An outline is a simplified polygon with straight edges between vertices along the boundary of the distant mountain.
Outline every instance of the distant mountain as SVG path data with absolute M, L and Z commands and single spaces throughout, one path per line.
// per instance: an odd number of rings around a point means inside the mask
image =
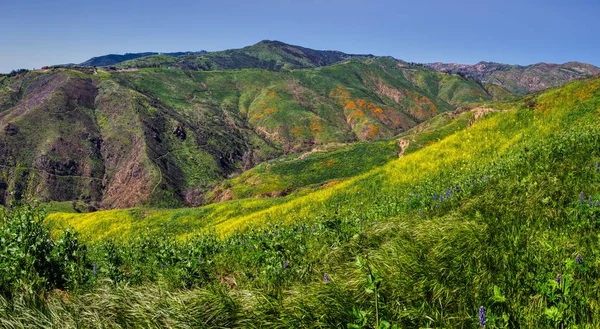
M 123 55 L 115 54 L 111 54 L 102 56 L 94 57 L 78 65 L 87 67 L 98 66 L 111 66 L 125 61 L 132 60 L 138 58 L 161 54 L 157 52 L 145 52 L 143 53 L 127 53 Z M 172 53 L 164 53 L 164 55 L 175 57 L 193 53 L 191 52 L 174 52 Z M 203 53 L 202 51 L 198 53 Z
M 573 80 L 589 77 L 593 75 L 600 74 L 600 68 L 590 64 L 575 62 L 570 62 L 562 64 L 556 64 L 540 63 L 526 66 L 512 65 L 490 62 L 480 62 L 474 65 L 450 63 L 432 63 L 425 65 L 437 71 L 462 75 L 485 84 L 495 84 L 500 86 L 513 93 L 520 94 L 524 94 L 562 85 Z
M 328 51 L 316 50 L 288 44 L 278 41 L 265 40 L 253 45 L 243 48 L 212 52 L 187 54 L 176 58 L 162 55 L 156 55 L 143 57 L 124 62 L 117 66 L 124 68 L 163 67 L 181 68 L 180 69 L 205 71 L 212 70 L 258 68 L 278 71 L 283 70 L 313 68 L 331 65 L 347 59 L 359 57 L 373 58 L 373 55 L 364 55 L 348 54 L 338 51 Z

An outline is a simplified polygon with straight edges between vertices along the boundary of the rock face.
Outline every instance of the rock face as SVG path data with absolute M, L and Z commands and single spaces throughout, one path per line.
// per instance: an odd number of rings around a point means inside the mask
M 437 71 L 458 74 L 473 79 L 485 84 L 492 84 L 499 85 L 511 92 L 517 94 L 525 94 L 559 86 L 573 80 L 589 77 L 593 75 L 600 74 L 600 68 L 589 64 L 574 62 L 570 62 L 562 64 L 556 64 L 540 63 L 527 66 L 512 65 L 490 62 L 481 62 L 473 65 L 450 63 L 431 63 L 425 65 Z

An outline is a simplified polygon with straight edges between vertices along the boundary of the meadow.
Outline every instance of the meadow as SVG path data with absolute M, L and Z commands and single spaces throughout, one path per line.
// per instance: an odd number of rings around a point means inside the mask
M 3 211 L 0 263 L 0 327 L 113 327 L 325 328 L 336 327 L 359 328 L 597 328 L 600 324 L 599 246 L 598 237 L 600 206 L 600 78 L 578 81 L 509 103 L 491 103 L 481 107 L 494 108 L 479 119 L 449 120 L 413 136 L 414 151 L 348 176 L 336 184 L 298 191 L 279 198 L 242 198 L 250 195 L 240 191 L 240 199 L 195 208 L 110 210 L 84 214 L 66 213 L 45 214 L 44 210 L 21 205 Z M 350 156 L 343 156 L 352 163 L 358 160 Z M 306 175 L 304 169 L 291 169 Z

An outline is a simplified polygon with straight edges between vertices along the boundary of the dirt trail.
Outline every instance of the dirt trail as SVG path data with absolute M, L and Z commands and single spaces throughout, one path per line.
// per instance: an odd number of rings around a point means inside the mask
M 397 140 L 397 142 L 400 148 L 400 152 L 398 154 L 398 158 L 401 158 L 404 154 L 408 147 L 410 143 L 410 141 L 406 138 L 401 138 Z

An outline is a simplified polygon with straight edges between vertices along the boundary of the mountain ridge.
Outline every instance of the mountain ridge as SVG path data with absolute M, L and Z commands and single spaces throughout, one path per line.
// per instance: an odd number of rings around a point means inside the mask
M 562 64 L 548 63 L 542 62 L 529 65 L 516 65 L 485 61 L 481 61 L 475 64 L 446 63 L 439 62 L 423 64 L 426 66 L 437 71 L 453 74 L 459 74 L 484 83 L 490 83 L 499 85 L 513 93 L 521 95 L 542 90 L 561 85 L 572 80 L 585 78 L 600 74 L 600 68 L 591 64 L 574 61 L 570 61 Z

